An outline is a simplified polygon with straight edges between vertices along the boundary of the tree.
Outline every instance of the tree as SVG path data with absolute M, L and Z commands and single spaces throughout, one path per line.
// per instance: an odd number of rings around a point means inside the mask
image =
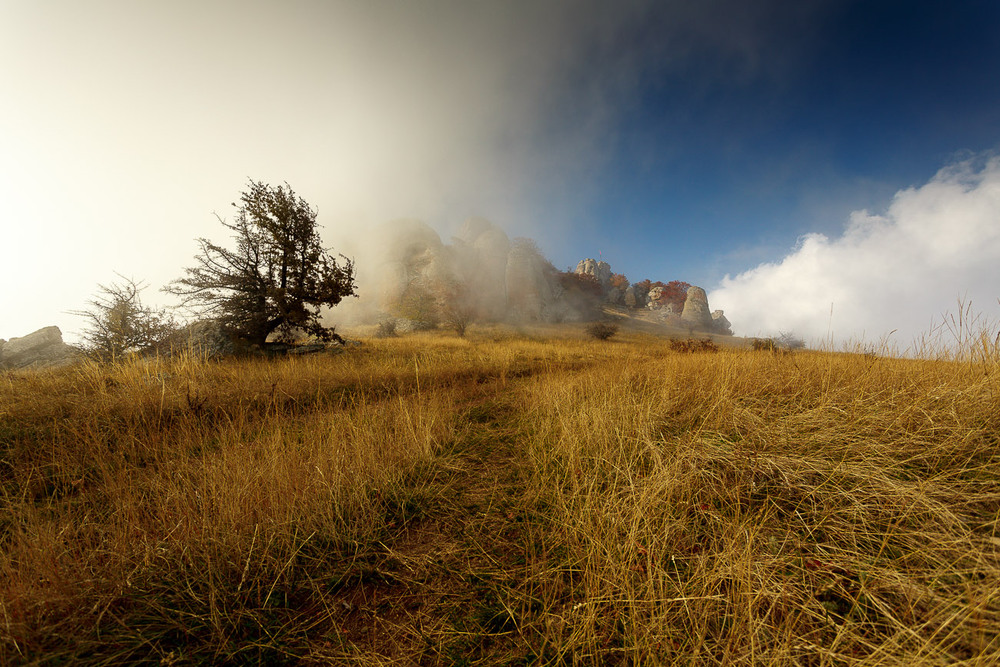
M 629 286 L 629 282 L 627 278 L 624 274 L 619 273 L 611 274 L 610 280 L 610 284 L 612 288 L 616 288 L 621 290 L 624 292 Z
M 274 187 L 260 182 L 250 181 L 248 189 L 243 191 L 233 224 L 216 216 L 225 227 L 232 231 L 237 246 L 233 251 L 202 238 L 198 240 L 202 251 L 196 257 L 197 266 L 185 269 L 187 276 L 171 283 L 165 291 L 184 297 L 184 304 L 200 308 L 205 315 L 216 318 L 234 337 L 263 346 L 270 334 L 277 331 L 283 339 L 290 339 L 296 327 L 323 340 L 339 339 L 333 328 L 322 326 L 319 316 L 321 306 L 335 306 L 346 296 L 355 295 L 354 262 L 341 255 L 341 264 L 323 247 L 317 231 L 317 212 L 288 185 Z
M 466 286 L 455 280 L 442 280 L 436 285 L 437 305 L 441 322 L 456 333 L 460 337 L 464 337 L 467 329 L 475 320 L 476 308 Z
M 396 301 L 391 305 L 391 309 L 398 315 L 412 321 L 420 328 L 432 328 L 438 325 L 439 319 L 437 300 L 429 281 L 419 276 L 410 280 Z
M 673 306 L 674 311 L 678 313 L 682 312 L 686 298 L 687 292 L 691 285 L 686 282 L 673 280 L 666 284 L 659 283 L 657 284 L 663 286 L 659 300 L 662 305 L 669 305 Z
M 100 286 L 98 294 L 87 303 L 92 307 L 70 313 L 86 318 L 88 324 L 82 335 L 83 347 L 97 357 L 116 358 L 128 353 L 147 351 L 159 347 L 176 328 L 175 322 L 165 310 L 146 306 L 139 296 L 147 285 L 116 273 L 122 281 Z

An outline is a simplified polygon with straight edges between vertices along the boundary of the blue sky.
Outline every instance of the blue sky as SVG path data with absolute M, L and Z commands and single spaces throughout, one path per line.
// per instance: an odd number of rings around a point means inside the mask
M 1000 87 L 992 84 L 1000 70 L 1000 7 L 995 3 L 831 2 L 798 25 L 779 22 L 763 10 L 751 65 L 746 54 L 702 44 L 675 66 L 644 63 L 636 101 L 622 116 L 620 135 L 605 176 L 611 180 L 599 208 L 604 219 L 627 218 L 640 230 L 684 229 L 672 258 L 680 271 L 700 282 L 712 282 L 718 272 L 737 272 L 788 248 L 799 235 L 810 232 L 837 233 L 853 209 L 886 207 L 896 190 L 928 181 L 943 166 L 972 152 L 994 150 L 1000 141 Z M 655 259 L 638 264 L 635 271 L 656 271 Z M 695 264 L 682 259 L 693 254 Z
M 813 340 L 833 330 L 838 340 L 894 334 L 903 346 L 963 295 L 992 317 L 1000 294 L 1000 167 L 993 158 L 1000 145 L 1000 5 L 994 2 L 595 2 L 198 2 L 146 3 L 6 0 L 0 11 L 0 122 L 0 240 L 6 260 L 0 264 L 0 338 L 58 323 L 70 340 L 81 322 L 69 314 L 118 272 L 150 282 L 149 300 L 169 302 L 155 291 L 189 264 L 199 236 L 223 240 L 213 210 L 224 214 L 248 178 L 289 183 L 318 209 L 328 242 L 350 253 L 379 223 L 402 216 L 426 220 L 446 238 L 470 215 L 485 216 L 517 236 L 532 236 L 561 269 L 598 253 L 631 279 L 684 280 L 708 288 L 712 307 L 725 309 L 738 333 L 749 335 L 792 329 Z

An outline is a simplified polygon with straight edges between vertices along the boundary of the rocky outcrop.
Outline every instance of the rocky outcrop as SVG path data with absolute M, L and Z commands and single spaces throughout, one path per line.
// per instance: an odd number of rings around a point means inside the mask
M 553 311 L 559 296 L 558 285 L 551 280 L 551 266 L 531 243 L 520 242 L 514 244 L 508 257 L 505 277 L 508 317 L 517 321 L 547 321 L 564 317 Z
M 382 226 L 373 236 L 380 240 L 358 264 L 375 267 L 373 275 L 365 280 L 365 292 L 375 298 L 366 303 L 367 316 L 358 320 L 371 322 L 390 317 L 402 317 L 422 326 L 435 326 L 442 321 L 441 310 L 457 304 L 479 321 L 524 321 L 557 322 L 594 319 L 609 305 L 653 310 L 665 323 L 705 332 L 729 330 L 725 323 L 713 320 L 703 289 L 695 287 L 681 313 L 680 299 L 669 299 L 678 305 L 671 306 L 660 303 L 665 295 L 662 283 L 651 288 L 648 279 L 629 286 L 623 276 L 617 276 L 612 285 L 612 268 L 608 262 L 588 258 L 580 260 L 570 275 L 556 270 L 530 239 L 511 239 L 498 227 L 484 218 L 470 218 L 463 225 L 450 244 L 445 244 L 431 227 L 417 220 L 396 221 Z M 582 275 L 594 280 L 579 280 Z
M 46 368 L 64 365 L 80 359 L 82 355 L 80 350 L 63 342 L 60 329 L 55 326 L 48 326 L 24 336 L 12 338 L 0 347 L 0 369 Z
M 731 324 L 724 314 L 723 310 L 716 310 L 712 312 L 713 328 L 714 332 L 721 335 L 733 335 Z
M 647 302 L 647 295 L 646 291 L 636 285 L 631 285 L 625 290 L 624 301 L 625 305 L 630 308 L 644 308 Z
M 217 358 L 232 355 L 235 351 L 233 339 L 223 328 L 220 323 L 214 320 L 200 320 L 183 327 L 172 334 L 167 341 L 168 350 L 173 353 L 189 351 L 200 356 L 211 358 Z
M 663 294 L 663 287 L 655 285 L 648 290 L 646 308 L 650 310 L 659 310 L 664 306 L 659 302 Z
M 466 286 L 470 305 L 478 318 L 489 320 L 499 320 L 505 318 L 507 306 L 507 266 L 511 249 L 511 241 L 501 229 L 483 218 L 472 218 L 465 222 L 452 248 L 455 279 Z
M 375 290 L 379 301 L 384 304 L 397 303 L 409 285 L 418 280 L 432 281 L 448 274 L 445 248 L 436 232 L 423 222 L 416 220 L 397 220 L 380 227 L 376 234 L 383 242 L 378 249 L 378 257 L 374 258 L 377 280 Z
M 701 287 L 693 286 L 688 289 L 681 317 L 682 323 L 696 330 L 709 332 L 713 330 L 713 321 L 711 312 L 708 305 L 707 296 L 704 290 Z
M 591 258 L 587 258 L 582 260 L 578 263 L 574 272 L 581 275 L 591 275 L 601 286 L 606 293 L 610 288 L 610 282 L 612 273 L 610 265 L 606 262 L 602 261 L 598 261 Z

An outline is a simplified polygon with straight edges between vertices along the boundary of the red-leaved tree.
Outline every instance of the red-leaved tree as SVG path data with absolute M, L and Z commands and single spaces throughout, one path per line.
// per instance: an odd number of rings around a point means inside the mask
M 686 282 L 673 280 L 666 284 L 656 283 L 656 285 L 662 287 L 661 295 L 658 302 L 665 306 L 670 304 L 677 313 L 681 312 L 683 308 L 687 292 L 691 285 Z

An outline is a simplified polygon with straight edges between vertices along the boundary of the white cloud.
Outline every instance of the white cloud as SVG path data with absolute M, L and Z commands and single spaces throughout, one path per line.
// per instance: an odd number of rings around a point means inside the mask
M 804 235 L 791 253 L 777 263 L 766 263 L 733 277 L 727 275 L 709 297 L 713 307 L 723 308 L 740 335 L 758 335 L 790 330 L 817 343 L 832 334 L 834 341 L 879 340 L 894 330 L 891 340 L 904 348 L 931 328 L 946 313 L 957 313 L 959 299 L 972 304 L 972 311 L 992 318 L 996 312 L 1000 288 L 1000 156 L 963 161 L 940 170 L 926 185 L 897 192 L 883 216 L 862 210 L 853 212 L 840 238 L 831 239 L 821 234 Z

